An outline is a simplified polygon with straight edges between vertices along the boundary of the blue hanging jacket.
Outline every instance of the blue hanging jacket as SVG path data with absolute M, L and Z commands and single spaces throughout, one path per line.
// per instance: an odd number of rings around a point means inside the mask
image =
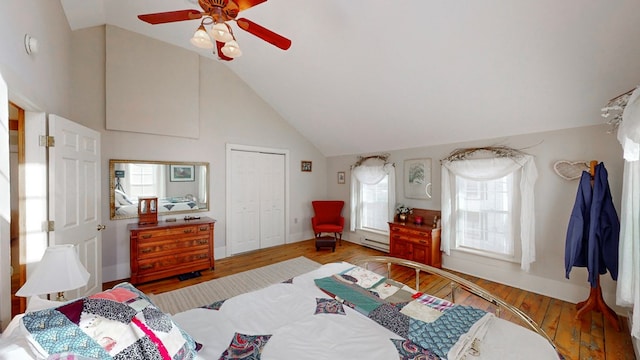
M 604 164 L 600 163 L 596 166 L 593 187 L 591 187 L 591 177 L 589 173 L 583 172 L 580 182 L 576 199 L 569 223 L 565 247 L 565 271 L 568 279 L 572 266 L 587 267 L 589 273 L 588 280 L 592 287 L 596 288 L 599 275 L 609 271 L 612 278 L 617 281 L 618 271 L 618 250 L 620 226 L 618 216 L 613 203 L 608 182 L 608 174 Z

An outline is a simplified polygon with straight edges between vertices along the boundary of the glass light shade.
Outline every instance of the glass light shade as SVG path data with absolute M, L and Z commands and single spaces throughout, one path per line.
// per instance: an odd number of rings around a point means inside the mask
M 190 41 L 194 46 L 205 49 L 211 49 L 214 47 L 213 43 L 204 26 L 201 24 L 194 34 Z
M 47 248 L 42 259 L 33 272 L 28 278 L 26 282 L 15 294 L 23 297 L 53 293 L 58 293 L 79 288 L 86 285 L 89 279 L 90 275 L 80 261 L 79 257 L 73 245 L 55 245 Z
M 239 47 L 239 45 L 235 40 L 231 40 L 231 41 L 226 42 L 224 46 L 221 49 L 222 53 L 226 56 L 230 58 L 234 58 L 238 57 L 242 55 L 242 53 Z
M 216 23 L 211 29 L 211 36 L 217 41 L 219 41 L 225 43 L 230 41 L 234 39 L 227 24 L 223 22 L 219 23 Z

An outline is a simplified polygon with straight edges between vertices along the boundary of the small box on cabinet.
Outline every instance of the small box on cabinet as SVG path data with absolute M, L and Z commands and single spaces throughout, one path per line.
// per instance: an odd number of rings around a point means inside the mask
M 154 224 L 158 223 L 158 197 L 139 197 L 138 204 L 138 225 Z

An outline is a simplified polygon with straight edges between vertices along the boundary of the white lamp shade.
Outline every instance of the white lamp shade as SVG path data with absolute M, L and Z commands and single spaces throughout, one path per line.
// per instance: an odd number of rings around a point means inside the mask
M 225 43 L 229 41 L 234 40 L 233 36 L 230 31 L 229 27 L 226 23 L 222 22 L 218 23 L 216 23 L 211 29 L 211 36 L 217 41 L 219 41 Z
M 226 42 L 224 46 L 221 49 L 222 53 L 226 56 L 230 58 L 234 58 L 238 57 L 242 55 L 242 53 L 239 47 L 239 45 L 235 40 L 231 40 L 231 41 Z
M 86 285 L 89 279 L 90 275 L 80 261 L 79 257 L 73 245 L 56 245 L 47 248 L 42 259 L 33 272 L 28 278 L 26 282 L 15 294 L 24 297 L 38 295 L 61 292 L 76 289 Z
M 209 35 L 207 33 L 203 25 L 202 24 L 194 34 L 190 41 L 194 46 L 205 49 L 212 49 L 214 46 Z

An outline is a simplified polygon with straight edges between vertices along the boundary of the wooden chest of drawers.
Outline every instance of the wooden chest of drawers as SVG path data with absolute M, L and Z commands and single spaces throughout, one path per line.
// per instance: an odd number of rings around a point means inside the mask
M 440 228 L 434 228 L 430 225 L 417 225 L 410 223 L 405 223 L 393 222 L 389 223 L 390 229 L 390 255 L 396 257 L 414 261 L 441 268 L 442 264 L 442 258 L 440 248 Z
M 140 225 L 136 223 L 129 224 L 127 228 L 130 233 L 130 253 L 131 283 L 135 284 L 205 269 L 214 269 L 214 219 L 204 217 L 196 220 L 178 220 L 174 222 L 161 222 L 151 225 Z

